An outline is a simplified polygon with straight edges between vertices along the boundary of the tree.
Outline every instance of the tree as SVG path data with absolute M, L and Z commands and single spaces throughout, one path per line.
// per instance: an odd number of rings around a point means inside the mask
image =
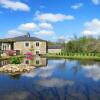
M 100 43 L 98 38 L 98 40 L 92 37 L 86 37 L 86 36 L 78 38 L 75 36 L 74 35 L 74 39 L 70 40 L 68 43 L 64 44 L 63 48 L 64 47 L 65 48 L 64 51 L 65 52 L 80 53 L 83 52 L 90 52 L 88 53 L 95 52 L 100 52 Z

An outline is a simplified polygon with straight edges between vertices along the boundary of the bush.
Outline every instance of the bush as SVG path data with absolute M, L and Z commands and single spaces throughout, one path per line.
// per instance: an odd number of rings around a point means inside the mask
M 14 50 L 7 50 L 6 53 L 8 56 L 14 56 L 16 53 L 16 51 Z
M 58 55 L 58 53 L 55 54 Z
M 57 54 L 60 55 L 60 53 Z
M 82 51 L 82 56 L 84 56 L 85 55 Z
M 32 60 L 33 58 L 33 53 L 32 52 L 28 52 L 25 54 L 27 59 Z
M 28 52 L 24 55 L 26 55 L 26 57 L 33 57 L 33 53 L 32 52 Z
M 94 54 L 90 53 L 90 57 L 91 56 Z
M 24 55 L 29 56 L 33 56 L 33 53 L 31 52 L 26 52 L 26 54 Z
M 10 60 L 11 64 L 20 64 L 21 63 L 21 59 L 18 57 L 12 57 Z
M 67 56 L 69 56 L 69 53 L 67 53 Z
M 89 56 L 89 53 L 87 53 L 87 56 Z
M 95 56 L 95 53 L 93 53 L 93 56 Z

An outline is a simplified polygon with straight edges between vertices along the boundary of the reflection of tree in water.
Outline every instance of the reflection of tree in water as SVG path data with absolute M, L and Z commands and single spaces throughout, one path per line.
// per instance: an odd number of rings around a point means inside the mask
M 100 100 L 100 86 L 98 82 L 98 84 L 96 83 L 92 84 L 90 83 L 94 81 L 90 81 L 86 82 L 85 80 L 81 80 L 80 82 L 80 80 L 76 81 L 76 83 L 72 85 L 68 86 L 70 85 L 64 85 L 61 87 L 56 87 L 55 85 L 51 87 L 41 86 L 38 84 L 38 80 L 40 79 L 36 79 L 32 78 L 34 79 L 29 79 L 27 82 L 27 80 L 25 81 L 24 79 L 24 84 L 22 84 L 23 86 L 23 91 L 27 91 L 29 94 L 28 98 L 24 100 Z M 76 74 L 81 70 L 81 66 L 80 62 L 75 62 L 75 64 L 74 64 L 75 66 L 72 66 L 70 67 L 72 71 Z M 57 65 L 59 68 L 59 70 L 65 70 L 66 66 L 66 61 L 64 60 L 63 62 L 57 63 Z M 20 78 L 20 75 L 15 75 L 13 76 L 14 77 L 10 76 L 15 79 L 17 78 L 15 77 Z M 41 80 L 43 80 L 42 78 Z M 60 80 L 59 82 L 61 82 Z M 20 94 L 19 95 L 20 97 Z
M 20 79 L 21 74 L 13 74 L 9 75 L 11 77 L 9 78 L 16 79 Z
M 100 100 L 100 96 L 99 93 L 100 95 L 100 90 L 97 88 L 96 90 L 94 85 L 94 87 L 88 84 L 83 84 L 84 88 L 84 91 L 82 91 L 84 96 L 86 97 L 86 100 Z
M 81 65 L 79 61 L 77 61 L 72 68 L 72 70 L 75 75 L 82 69 Z
M 86 65 L 91 65 L 96 64 L 100 66 L 100 62 L 96 61 L 98 62 L 90 60 L 80 60 L 80 62 L 79 60 L 80 64 L 85 66 Z
M 71 86 L 65 85 L 61 87 L 55 87 L 57 86 L 50 87 L 40 86 L 36 84 L 33 82 L 28 82 L 33 84 L 29 84 L 29 86 L 27 86 L 27 84 L 24 86 L 25 90 L 29 92 L 30 93 L 29 100 L 33 100 L 33 97 L 36 100 L 100 100 L 100 88 L 99 88 L 100 86 L 93 85 L 93 83 L 91 86 L 91 83 L 86 83 L 83 81 L 76 81 L 79 83 L 75 83 L 77 84 Z M 78 62 L 74 65 L 76 66 L 73 66 L 71 70 L 73 70 L 73 71 L 75 74 L 79 72 L 81 68 L 81 66 L 80 62 Z M 59 67 L 59 68 L 64 70 L 66 65 L 65 66 L 66 62 L 66 61 L 63 62 L 56 65 Z
M 97 86 L 97 88 L 94 88 L 96 87 L 89 84 L 85 84 L 82 82 L 78 83 L 77 85 L 69 86 L 68 85 L 61 87 L 47 87 L 39 86 L 33 82 L 33 84 L 29 84 L 30 86 L 30 87 L 25 85 L 24 88 L 24 89 L 30 93 L 29 100 L 34 100 L 32 99 L 39 100 L 100 100 L 100 94 L 99 96 L 100 92 L 100 90 Z
M 62 63 L 58 63 L 57 65 L 60 70 L 65 70 L 66 66 L 66 59 L 64 59 Z
M 79 61 L 75 61 L 77 62 L 72 66 L 71 70 L 73 71 L 75 75 L 82 69 L 81 65 Z M 66 70 L 64 69 L 68 67 L 65 66 L 69 66 L 71 65 L 66 65 L 67 60 L 65 59 L 62 63 L 58 63 L 57 66 L 58 66 L 60 70 Z

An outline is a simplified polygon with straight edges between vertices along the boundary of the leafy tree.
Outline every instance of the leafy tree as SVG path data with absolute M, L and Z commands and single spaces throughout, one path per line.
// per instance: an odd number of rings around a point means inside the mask
M 65 43 L 63 44 L 64 50 L 63 49 L 64 52 L 77 53 L 93 53 L 100 52 L 100 40 L 92 37 L 91 36 L 89 37 L 83 36 L 85 37 L 76 38 L 74 35 L 75 38 L 71 40 L 67 43 Z

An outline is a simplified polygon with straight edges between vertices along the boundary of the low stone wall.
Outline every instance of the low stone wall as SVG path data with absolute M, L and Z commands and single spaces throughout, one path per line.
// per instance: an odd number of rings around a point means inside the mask
M 10 73 L 14 73 L 21 72 L 19 73 L 24 72 L 28 72 L 35 68 L 34 66 L 30 66 L 25 64 L 15 64 L 17 65 L 13 64 L 9 64 L 7 65 L 6 65 L 0 68 L 0 72 Z

